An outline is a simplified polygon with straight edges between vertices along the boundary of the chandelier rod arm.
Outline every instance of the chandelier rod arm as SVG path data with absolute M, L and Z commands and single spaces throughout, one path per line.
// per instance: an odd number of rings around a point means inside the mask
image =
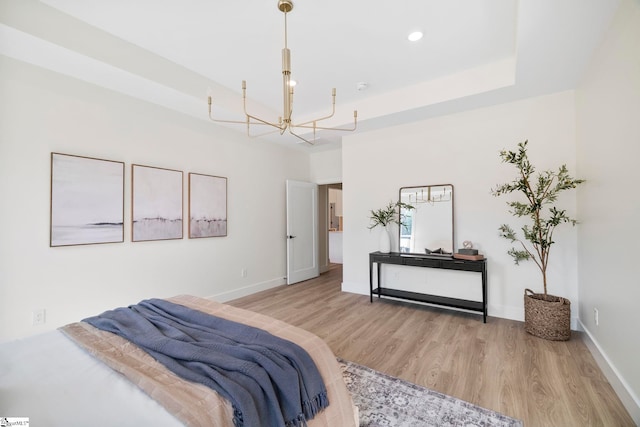
M 246 117 L 247 131 L 248 136 L 249 134 L 249 127 L 251 123 L 251 118 L 259 123 L 252 123 L 255 124 L 259 124 L 271 126 L 279 129 L 281 136 L 284 130 L 281 124 L 276 124 L 262 119 L 252 115 L 247 112 L 246 93 L 246 81 L 243 80 L 242 84 L 243 110 Z
M 312 123 L 328 119 L 334 116 L 335 112 L 335 87 L 333 90 L 332 99 L 333 97 L 332 106 L 332 110 L 330 114 L 326 116 L 298 124 L 292 124 L 292 126 L 299 127 L 303 127 Z
M 354 123 L 353 127 L 348 128 L 332 127 L 326 127 L 316 126 L 315 128 L 312 126 L 295 126 L 297 127 L 307 129 L 325 130 L 330 131 L 343 131 L 347 132 L 356 130 L 356 126 Z
M 314 125 L 312 126 L 307 124 L 295 125 L 295 127 L 299 127 L 307 129 L 327 130 L 344 131 L 354 131 L 357 127 L 357 113 L 358 112 L 354 111 L 354 120 L 353 127 L 348 128 L 334 127 L 325 127 Z
M 214 117 L 209 116 L 209 118 L 212 122 L 219 123 L 223 123 L 240 124 L 244 124 L 247 122 L 245 121 L 232 120 L 216 119 L 212 118 Z
M 270 135 L 275 133 L 279 133 L 279 131 L 278 129 L 274 130 L 271 130 L 263 133 L 255 134 L 250 134 L 249 129 L 248 127 L 247 132 L 247 136 L 251 138 L 258 138 L 263 136 Z M 262 123 L 258 123 L 256 124 L 263 125 L 263 123 Z
M 211 109 L 211 103 L 210 101 L 209 106 L 208 118 L 213 122 L 224 123 L 255 125 L 266 125 L 274 127 L 280 131 L 283 129 L 280 125 L 263 120 L 255 116 L 245 113 L 246 119 L 241 121 L 239 120 L 234 120 L 220 119 L 214 118 Z M 251 122 L 250 119 L 255 120 L 255 122 Z M 211 100 L 211 97 L 208 98 Z
M 313 143 L 315 142 L 310 141 L 298 134 L 293 131 L 292 127 L 289 127 L 289 133 L 295 137 L 299 139 L 312 146 L 316 145 Z M 315 139 L 315 131 L 314 133 L 314 141 Z
M 212 98 L 210 95 L 208 98 L 208 116 L 211 121 L 216 122 L 223 123 L 244 124 L 247 122 L 245 121 L 233 120 L 217 119 L 213 117 L 212 110 Z
M 248 120 L 246 121 L 247 124 L 260 125 L 266 125 L 271 126 L 281 131 L 283 129 L 281 125 L 264 120 L 252 115 L 245 113 L 246 116 Z M 252 122 L 249 120 L 254 120 L 257 122 Z

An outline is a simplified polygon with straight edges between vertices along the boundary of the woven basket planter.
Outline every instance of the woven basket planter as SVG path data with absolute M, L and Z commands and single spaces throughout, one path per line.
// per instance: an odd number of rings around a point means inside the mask
M 562 341 L 570 340 L 571 331 L 570 326 L 570 301 L 564 298 L 555 296 L 535 293 L 529 289 L 525 289 L 524 301 L 525 313 L 525 331 L 535 336 L 549 340 Z

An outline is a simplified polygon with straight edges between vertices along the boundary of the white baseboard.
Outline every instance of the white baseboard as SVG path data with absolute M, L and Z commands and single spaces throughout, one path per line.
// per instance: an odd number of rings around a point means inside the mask
M 262 291 L 286 284 L 286 279 L 282 277 L 263 282 L 258 283 L 229 291 L 209 296 L 206 298 L 221 302 L 226 302 Z
M 355 293 L 353 294 L 368 295 L 369 293 L 369 289 L 367 285 L 366 291 L 362 291 L 363 287 L 358 283 L 353 283 L 345 282 L 343 281 L 341 285 L 341 290 L 344 292 Z
M 497 317 L 512 320 L 523 322 L 524 320 L 524 307 L 515 307 L 499 305 L 493 305 L 489 303 L 488 308 L 488 316 Z M 369 290 L 367 285 L 366 289 L 363 293 L 363 288 L 361 283 L 356 283 L 342 282 L 341 291 L 346 292 L 364 295 L 369 295 Z M 578 321 L 577 317 L 571 317 L 571 330 L 579 330 Z
M 524 307 L 518 307 L 520 308 L 510 306 L 496 305 L 488 304 L 488 315 L 493 317 L 497 317 L 512 320 L 522 322 L 524 321 Z
M 524 306 L 518 307 L 488 304 L 488 315 L 493 317 L 497 317 L 522 322 L 524 322 Z M 571 330 L 579 330 L 578 318 L 572 316 L 570 320 L 570 326 Z
M 636 425 L 640 425 L 640 398 L 634 394 L 629 386 L 612 363 L 588 329 L 578 320 L 579 330 L 585 332 L 582 335 L 584 343 L 590 351 L 600 368 L 634 421 Z

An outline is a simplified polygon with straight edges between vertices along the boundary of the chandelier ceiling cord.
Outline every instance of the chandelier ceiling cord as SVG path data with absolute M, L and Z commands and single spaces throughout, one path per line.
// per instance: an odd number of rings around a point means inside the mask
M 278 0 L 278 8 L 284 15 L 284 47 L 282 51 L 283 98 L 283 115 L 279 117 L 277 123 L 262 119 L 248 113 L 246 106 L 246 81 L 242 80 L 242 87 L 243 107 L 245 116 L 245 120 L 230 120 L 214 119 L 212 115 L 212 97 L 208 96 L 208 103 L 209 119 L 215 122 L 228 123 L 247 124 L 247 136 L 261 136 L 266 134 L 256 135 L 251 135 L 250 130 L 250 125 L 265 125 L 273 127 L 277 129 L 281 135 L 287 131 L 292 135 L 309 144 L 313 145 L 316 138 L 316 130 L 354 131 L 357 126 L 357 111 L 354 109 L 354 118 L 353 127 L 347 128 L 326 127 L 318 126 L 317 122 L 331 118 L 335 112 L 335 107 L 336 89 L 332 88 L 332 110 L 330 114 L 326 116 L 301 123 L 294 123 L 292 118 L 294 89 L 291 80 L 291 54 L 287 44 L 287 13 L 293 9 L 293 2 L 290 0 Z M 309 129 L 313 130 L 313 139 L 307 139 L 296 132 L 295 128 Z

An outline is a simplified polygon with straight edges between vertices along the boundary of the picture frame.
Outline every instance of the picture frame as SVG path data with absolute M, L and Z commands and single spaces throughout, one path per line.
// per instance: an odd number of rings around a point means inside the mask
M 227 178 L 218 176 L 194 173 L 189 173 L 189 238 L 227 237 Z
M 132 164 L 131 193 L 131 238 L 133 242 L 161 240 L 183 239 L 183 171 L 136 164 Z
M 111 243 L 120 243 L 124 241 L 124 162 L 61 153 L 51 152 L 50 205 L 50 247 Z

